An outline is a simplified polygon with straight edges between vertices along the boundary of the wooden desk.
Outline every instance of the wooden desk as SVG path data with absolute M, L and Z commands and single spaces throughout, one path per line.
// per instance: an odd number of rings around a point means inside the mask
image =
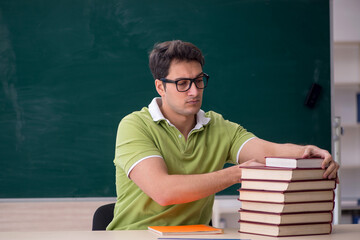
M 160 236 L 146 230 L 130 230 L 126 231 L 74 231 L 52 232 L 0 232 L 0 239 L 3 240 L 7 239 L 16 240 L 66 240 L 70 239 L 79 240 L 155 240 L 162 236 Z M 335 225 L 332 234 L 328 235 L 307 236 L 286 238 L 282 237 L 278 239 L 282 240 L 300 240 L 298 239 L 307 240 L 356 240 L 360 238 L 360 225 L 356 224 L 347 224 L 345 225 Z M 189 235 L 173 236 L 175 237 L 184 238 L 188 237 L 199 238 L 242 239 L 263 240 L 277 239 L 273 237 L 268 237 L 246 234 L 241 234 L 237 232 L 237 229 L 225 229 L 224 234 L 210 235 Z

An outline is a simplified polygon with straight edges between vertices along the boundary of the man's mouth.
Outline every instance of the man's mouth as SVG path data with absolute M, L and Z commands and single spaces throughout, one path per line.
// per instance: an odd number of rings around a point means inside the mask
M 192 100 L 187 100 L 186 103 L 195 104 L 200 102 L 200 100 L 198 99 L 190 99 Z

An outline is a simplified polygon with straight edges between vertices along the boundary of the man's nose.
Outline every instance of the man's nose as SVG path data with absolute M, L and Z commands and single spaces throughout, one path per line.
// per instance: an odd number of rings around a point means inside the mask
M 198 94 L 199 90 L 196 86 L 194 82 L 192 82 L 190 89 L 186 92 L 188 92 L 188 95 L 195 95 L 196 96 Z

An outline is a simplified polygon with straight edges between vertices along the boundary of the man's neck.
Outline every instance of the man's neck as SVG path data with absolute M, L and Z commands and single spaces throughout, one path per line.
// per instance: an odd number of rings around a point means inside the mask
M 186 140 L 191 130 L 195 127 L 196 123 L 196 115 L 195 115 L 191 117 L 181 118 L 182 119 L 177 118 L 176 120 L 171 120 L 169 119 L 170 122 L 175 125 L 176 128 L 182 133 Z
M 162 106 L 162 105 L 159 104 L 159 107 L 161 111 L 165 118 L 169 120 L 183 135 L 187 140 L 188 135 L 193 128 L 195 127 L 196 123 L 196 119 L 197 119 L 196 115 L 188 116 L 167 114 L 164 110 Z

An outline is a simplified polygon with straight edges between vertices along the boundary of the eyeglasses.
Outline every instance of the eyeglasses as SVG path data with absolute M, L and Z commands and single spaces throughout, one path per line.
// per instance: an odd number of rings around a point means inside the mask
M 163 82 L 168 83 L 175 83 L 177 91 L 181 92 L 185 92 L 189 90 L 191 87 L 193 82 L 198 89 L 202 89 L 206 88 L 208 82 L 209 76 L 209 75 L 205 73 L 201 73 L 195 78 L 180 78 L 176 80 L 171 80 L 164 78 L 159 79 Z

